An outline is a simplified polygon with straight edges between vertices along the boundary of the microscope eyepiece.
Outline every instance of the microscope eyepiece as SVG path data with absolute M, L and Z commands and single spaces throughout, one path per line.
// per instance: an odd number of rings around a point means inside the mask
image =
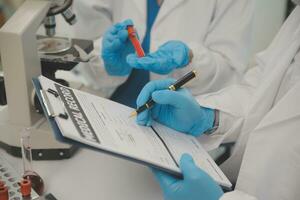
M 76 16 L 70 8 L 66 9 L 63 13 L 62 11 L 62 15 L 67 22 L 71 25 L 73 25 L 77 22 L 76 17 Z
M 56 23 L 55 16 L 59 14 L 62 14 L 63 17 L 66 21 L 68 23 L 71 25 L 73 25 L 77 22 L 76 17 L 71 8 L 72 6 L 73 0 L 64 0 L 63 5 L 53 4 L 48 12 L 46 17 L 44 21 L 44 25 L 46 30 L 46 35 L 50 37 L 51 37 L 55 36 L 56 32 L 55 30 L 56 28 Z

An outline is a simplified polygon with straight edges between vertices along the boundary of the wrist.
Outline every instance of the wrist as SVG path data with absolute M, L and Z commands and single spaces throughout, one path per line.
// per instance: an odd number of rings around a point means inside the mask
M 127 63 L 122 61 L 118 56 L 118 55 L 108 52 L 102 51 L 102 55 L 101 55 L 105 69 L 108 75 L 115 76 L 127 76 L 131 73 L 132 69 L 131 67 L 127 65 Z
M 194 56 L 192 51 L 185 43 L 180 41 L 176 41 L 176 43 L 178 44 L 174 45 L 173 51 L 175 51 L 174 55 L 176 55 L 177 56 L 173 57 L 174 61 L 175 64 L 176 62 L 176 67 L 177 69 L 186 67 L 192 60 Z
M 189 65 L 192 61 L 194 56 L 192 49 L 189 49 L 189 63 L 188 63 Z
M 106 71 L 108 75 L 113 76 L 127 76 L 131 73 L 132 69 L 131 67 L 120 67 L 116 65 L 114 65 L 110 63 L 108 63 L 104 61 L 104 66 Z
M 213 126 L 204 133 L 205 134 L 209 135 L 215 132 L 219 127 L 219 119 L 220 121 L 219 117 L 220 115 L 219 110 L 214 110 L 214 119 Z
M 182 43 L 184 47 L 184 56 L 185 54 L 183 64 L 181 67 L 184 67 L 190 64 L 192 60 L 194 55 L 193 56 L 193 51 L 184 43 L 182 41 Z
M 199 136 L 213 128 L 215 119 L 215 110 L 212 109 L 199 106 L 199 116 L 197 117 L 197 121 L 196 123 L 190 132 L 191 135 L 195 136 Z

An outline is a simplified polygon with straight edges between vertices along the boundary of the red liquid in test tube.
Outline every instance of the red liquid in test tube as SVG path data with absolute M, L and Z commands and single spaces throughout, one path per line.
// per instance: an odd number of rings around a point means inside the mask
M 127 26 L 128 36 L 132 44 L 135 49 L 136 53 L 137 53 L 138 57 L 144 57 L 145 55 L 144 51 L 139 40 L 138 39 L 136 32 L 133 26 L 131 25 L 129 26 Z

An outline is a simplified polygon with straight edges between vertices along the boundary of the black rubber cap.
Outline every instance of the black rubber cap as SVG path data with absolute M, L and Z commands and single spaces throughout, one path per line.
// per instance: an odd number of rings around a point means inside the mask
M 4 82 L 4 77 L 1 77 L 0 75 L 0 105 L 2 105 L 2 106 L 7 104 L 6 94 Z

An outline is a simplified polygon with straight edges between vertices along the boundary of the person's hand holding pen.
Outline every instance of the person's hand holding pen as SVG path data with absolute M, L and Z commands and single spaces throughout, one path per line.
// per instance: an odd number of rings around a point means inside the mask
M 185 89 L 180 89 L 176 91 L 168 89 L 170 85 L 174 84 L 176 81 L 172 79 L 163 80 L 153 81 L 147 84 L 143 89 L 138 97 L 137 102 L 137 106 L 140 107 L 144 106 L 151 98 L 155 102 L 150 108 L 146 109 L 138 114 L 137 119 L 137 123 L 141 125 L 149 126 L 152 124 L 152 120 L 158 121 L 158 122 L 176 130 L 182 132 L 195 136 L 198 136 L 205 132 L 213 127 L 214 121 L 214 110 L 202 107 L 198 103 L 189 92 Z

